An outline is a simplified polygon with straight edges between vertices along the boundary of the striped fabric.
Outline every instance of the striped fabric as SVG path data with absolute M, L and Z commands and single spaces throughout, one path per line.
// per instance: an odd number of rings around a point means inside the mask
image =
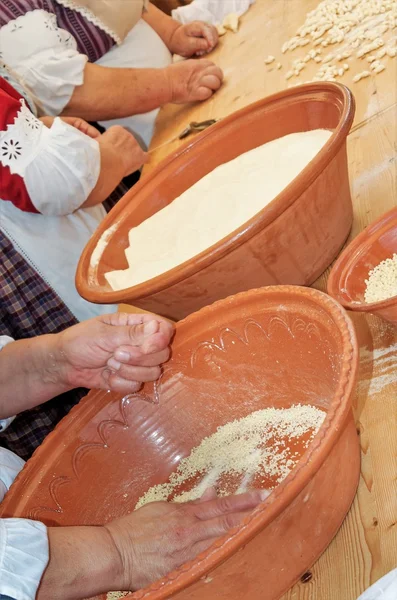
M 114 46 L 115 42 L 112 38 L 100 28 L 89 21 L 78 12 L 64 7 L 56 2 L 56 0 L 0 0 L 0 27 L 1 27 L 30 11 L 40 9 L 52 14 L 56 15 L 58 27 L 62 28 L 72 34 L 76 41 L 80 53 L 85 54 L 90 62 L 95 62 L 110 50 Z

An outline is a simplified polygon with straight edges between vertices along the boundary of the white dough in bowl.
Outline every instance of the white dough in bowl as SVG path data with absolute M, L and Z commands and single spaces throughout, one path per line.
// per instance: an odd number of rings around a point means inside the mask
M 129 247 L 124 251 L 130 268 L 106 273 L 106 278 L 113 290 L 121 290 L 141 283 L 157 276 L 181 264 L 210 247 L 240 227 L 273 200 L 307 165 L 321 149 L 333 133 L 321 129 L 291 134 L 275 140 L 242 154 L 231 161 L 218 166 L 172 202 L 129 232 Z

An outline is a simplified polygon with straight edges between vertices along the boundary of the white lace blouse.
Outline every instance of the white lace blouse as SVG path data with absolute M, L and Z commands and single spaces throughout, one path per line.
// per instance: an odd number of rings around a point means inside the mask
M 21 177 L 32 205 L 37 213 L 23 211 L 16 200 L 8 195 L 7 186 L 2 185 L 3 192 L 0 201 L 0 228 L 13 244 L 15 248 L 58 295 L 77 319 L 81 321 L 98 315 L 116 311 L 116 307 L 95 305 L 82 299 L 77 292 L 74 282 L 77 265 L 83 249 L 107 212 L 101 204 L 88 208 L 80 208 L 96 185 L 100 169 L 100 155 L 98 143 L 70 125 L 57 118 L 49 129 L 31 113 L 23 99 L 18 100 L 8 96 L 10 103 L 9 111 L 16 115 L 12 123 L 0 132 L 0 168 L 3 178 Z M 7 92 L 1 89 L 3 110 L 7 109 Z M 16 103 L 18 110 L 14 109 Z M 13 187 L 9 188 L 11 194 Z

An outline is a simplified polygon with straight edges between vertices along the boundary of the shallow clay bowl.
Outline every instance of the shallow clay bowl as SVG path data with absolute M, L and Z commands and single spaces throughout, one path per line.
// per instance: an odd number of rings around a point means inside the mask
M 370 225 L 349 244 L 334 264 L 328 280 L 328 293 L 336 299 L 349 310 L 372 313 L 377 315 L 392 323 L 397 324 L 397 295 L 379 302 L 367 303 L 363 300 L 369 272 L 381 262 L 397 253 L 397 208 L 393 208 Z
M 346 140 L 354 115 L 354 102 L 351 92 L 344 86 L 332 83 L 316 83 L 281 92 L 238 111 L 194 138 L 185 146 L 160 163 L 152 172 L 133 187 L 103 221 L 84 251 L 77 270 L 76 285 L 82 297 L 94 303 L 127 303 L 178 320 L 206 305 L 237 292 L 266 285 L 283 284 L 310 285 L 328 267 L 343 245 L 352 225 L 352 209 L 347 166 Z M 128 234 L 130 230 L 171 202 L 183 192 L 216 167 L 255 147 L 291 133 L 312 130 L 319 128 L 333 130 L 333 135 L 313 160 L 273 201 L 238 229 L 200 254 L 175 268 L 144 283 L 119 291 L 113 291 L 105 279 L 105 272 L 129 267 L 124 252 L 129 245 Z M 97 266 L 91 257 L 101 237 L 106 244 Z
M 262 505 L 237 528 L 192 562 L 133 595 L 134 600 L 176 598 L 180 600 L 200 600 L 214 598 L 233 600 L 276 600 L 314 563 L 333 538 L 349 508 L 357 488 L 360 466 L 359 444 L 351 410 L 357 367 L 357 345 L 352 324 L 341 306 L 323 293 L 311 289 L 287 286 L 275 286 L 251 291 L 223 300 L 192 315 L 177 325 L 172 357 L 157 384 L 146 384 L 141 393 L 123 398 L 114 393 L 92 392 L 66 417 L 35 453 L 7 495 L 0 509 L 0 516 L 22 516 L 41 520 L 50 525 L 100 524 L 131 511 L 139 498 L 151 485 L 165 482 L 183 456 L 220 425 L 267 407 L 288 407 L 297 403 L 314 405 L 327 412 L 326 418 L 317 435 L 306 449 L 301 448 L 298 464 Z

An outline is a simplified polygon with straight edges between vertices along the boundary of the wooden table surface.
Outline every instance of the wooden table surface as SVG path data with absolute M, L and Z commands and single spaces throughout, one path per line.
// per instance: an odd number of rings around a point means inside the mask
M 354 318 L 361 350 L 360 375 L 354 409 L 362 450 L 362 465 L 359 489 L 351 510 L 335 539 L 311 570 L 313 576 L 309 582 L 296 584 L 282 600 L 354 600 L 372 583 L 397 566 L 397 329 L 378 319 L 354 314 Z M 228 32 L 211 58 L 224 69 L 225 85 L 211 100 L 196 106 L 168 106 L 159 113 L 152 148 L 172 139 L 191 121 L 223 117 L 256 100 L 286 87 L 285 73 L 290 60 L 300 54 L 281 54 L 281 46 L 305 20 L 305 10 L 312 10 L 318 3 L 312 0 L 258 0 L 241 21 L 240 30 L 235 34 Z M 340 80 L 353 90 L 357 105 L 355 122 L 348 139 L 349 166 L 354 210 L 354 220 L 350 240 L 376 218 L 397 204 L 397 59 L 386 59 L 387 70 L 376 76 L 353 84 L 352 76 L 366 67 L 351 61 L 351 67 Z M 153 152 L 151 163 L 144 169 L 144 174 L 180 145 L 179 141 Z M 284 66 L 279 70 L 264 66 L 264 58 L 273 54 Z M 325 291 L 327 276 L 325 272 L 314 286 Z M 304 80 L 310 79 L 314 74 L 314 66 L 305 68 Z

